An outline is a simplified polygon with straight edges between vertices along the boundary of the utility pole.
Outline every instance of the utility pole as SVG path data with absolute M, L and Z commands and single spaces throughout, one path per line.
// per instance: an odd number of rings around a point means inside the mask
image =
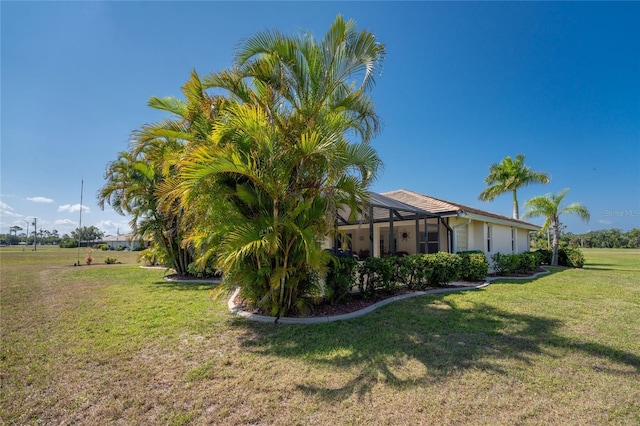
M 80 250 L 81 242 L 82 224 L 82 220 L 83 198 L 83 180 L 82 178 L 81 183 L 80 209 L 79 216 L 78 238 L 78 257 L 77 266 L 80 266 Z
M 34 223 L 33 221 L 34 229 L 34 251 L 37 251 L 37 218 L 34 217 Z

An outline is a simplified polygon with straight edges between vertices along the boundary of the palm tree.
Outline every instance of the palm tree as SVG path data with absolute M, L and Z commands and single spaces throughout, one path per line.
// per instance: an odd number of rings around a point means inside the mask
M 106 183 L 98 193 L 98 204 L 103 209 L 106 202 L 120 215 L 131 215 L 130 225 L 134 234 L 143 238 L 147 237 L 152 239 L 160 248 L 177 274 L 184 275 L 188 274 L 188 265 L 193 260 L 188 247 L 183 247 L 181 239 L 182 225 L 180 216 L 161 208 L 159 197 L 156 191 L 163 180 L 169 178 L 162 173 L 168 161 L 153 155 L 147 155 L 141 154 L 137 157 L 129 152 L 120 152 L 117 160 L 109 164 L 105 173 Z M 164 144 L 165 155 L 174 157 L 176 151 L 170 152 Z
M 195 224 L 192 213 L 181 206 L 179 197 L 172 193 L 176 185 L 176 164 L 185 150 L 206 142 L 224 99 L 219 96 L 210 96 L 204 90 L 198 74 L 192 70 L 189 80 L 183 85 L 182 90 L 185 100 L 169 97 L 153 97 L 147 102 L 150 107 L 170 113 L 171 117 L 160 122 L 143 125 L 132 133 L 131 147 L 128 152 L 120 152 L 117 160 L 109 164 L 105 176 L 107 182 L 98 195 L 100 208 L 107 202 L 120 214 L 133 216 L 130 224 L 134 233 L 141 238 L 151 237 L 163 255 L 180 276 L 188 274 L 188 266 L 193 260 L 193 248 L 184 237 Z
M 207 143 L 187 152 L 180 164 L 180 194 L 183 205 L 192 208 L 203 203 L 226 219 L 193 236 L 193 241 L 202 240 L 205 233 L 218 235 L 219 243 L 215 256 L 228 281 L 240 284 L 243 295 L 265 311 L 278 316 L 294 310 L 303 311 L 308 296 L 313 290 L 314 276 L 325 262 L 319 241 L 329 232 L 333 222 L 331 215 L 343 204 L 357 205 L 367 197 L 367 187 L 375 177 L 381 162 L 368 142 L 379 129 L 379 120 L 367 92 L 372 86 L 376 69 L 384 55 L 384 47 L 367 31 L 357 31 L 353 21 L 345 22 L 339 15 L 321 42 L 317 42 L 310 33 L 291 37 L 275 32 L 264 32 L 245 41 L 239 49 L 233 69 L 213 74 L 203 80 L 204 87 L 227 90 L 227 98 Z M 359 143 L 348 140 L 348 135 L 359 135 Z
M 508 155 L 499 163 L 495 163 L 490 166 L 489 173 L 485 179 L 485 184 L 489 186 L 481 192 L 478 198 L 482 201 L 492 201 L 498 196 L 510 192 L 513 194 L 513 219 L 519 219 L 519 209 L 517 195 L 517 189 L 536 183 L 547 184 L 551 178 L 548 173 L 532 171 L 529 167 L 524 164 L 525 156 L 518 153 L 514 161 Z
M 569 191 L 568 187 L 557 194 L 549 194 L 532 198 L 524 205 L 530 209 L 524 213 L 523 218 L 528 218 L 542 216 L 546 218 L 542 230 L 545 231 L 551 226 L 553 234 L 552 247 L 553 247 L 552 266 L 557 266 L 558 262 L 558 250 L 560 227 L 559 215 L 564 214 L 571 214 L 579 216 L 581 220 L 588 222 L 590 219 L 590 214 L 586 207 L 580 203 L 573 203 L 564 207 L 560 207 L 564 198 Z
M 17 236 L 17 231 L 21 231 L 23 228 L 19 226 L 15 225 L 16 226 L 12 226 L 9 228 L 10 232 L 10 236 L 12 232 L 15 235 L 13 236 Z

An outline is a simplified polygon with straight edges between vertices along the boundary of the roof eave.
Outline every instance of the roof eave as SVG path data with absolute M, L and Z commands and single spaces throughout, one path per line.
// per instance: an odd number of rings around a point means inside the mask
M 503 219 L 478 214 L 474 213 L 464 212 L 460 215 L 468 218 L 481 221 L 515 227 L 521 228 L 533 231 L 538 231 L 542 228 L 536 225 L 520 221 L 515 220 Z

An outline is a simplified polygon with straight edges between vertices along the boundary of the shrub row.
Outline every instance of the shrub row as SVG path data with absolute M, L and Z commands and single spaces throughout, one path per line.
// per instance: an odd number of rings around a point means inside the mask
M 531 272 L 537 270 L 541 263 L 543 257 L 537 252 L 526 252 L 518 254 L 505 254 L 497 253 L 491 256 L 495 273 L 499 275 L 507 275 Z
M 563 247 L 559 247 L 558 252 L 558 265 L 563 266 L 577 268 L 582 268 L 585 260 L 582 252 L 577 248 Z M 552 260 L 552 249 L 538 249 L 535 253 L 539 253 L 542 264 L 550 265 Z
M 349 295 L 352 288 L 357 285 L 360 292 L 364 297 L 370 297 L 377 293 L 393 293 L 403 286 L 410 290 L 421 290 L 429 287 L 440 286 L 459 279 L 470 281 L 476 281 L 484 279 L 488 272 L 488 263 L 483 253 L 473 253 L 453 254 L 441 252 L 432 254 L 417 254 L 406 256 L 394 256 L 382 258 L 369 257 L 359 264 L 355 259 L 343 258 L 334 258 L 330 264 L 325 284 L 325 298 L 333 303 L 338 303 L 345 300 Z

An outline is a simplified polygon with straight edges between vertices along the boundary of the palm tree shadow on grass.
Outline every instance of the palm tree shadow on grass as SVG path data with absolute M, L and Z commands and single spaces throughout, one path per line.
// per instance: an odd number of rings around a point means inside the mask
M 219 284 L 218 282 L 195 282 L 183 281 L 185 282 L 177 281 L 157 281 L 153 284 L 159 288 L 178 290 L 201 291 L 205 290 L 209 291 Z
M 346 375 L 353 375 L 354 369 L 359 373 L 338 388 L 311 383 L 306 378 L 296 385 L 299 389 L 327 400 L 340 400 L 356 394 L 360 399 L 368 394 L 376 383 L 383 382 L 398 389 L 447 379 L 451 373 L 469 369 L 483 370 L 503 375 L 510 374 L 501 366 L 508 362 L 528 365 L 539 355 L 559 357 L 568 352 L 576 352 L 608 360 L 621 365 L 620 370 L 612 369 L 608 373 L 629 375 L 629 366 L 637 375 L 640 371 L 640 357 L 602 344 L 575 341 L 559 334 L 560 321 L 540 316 L 510 313 L 482 303 L 460 308 L 440 294 L 405 301 L 386 307 L 360 319 L 312 326 L 276 326 L 253 323 L 238 319 L 234 324 L 249 329 L 248 338 L 241 343 L 250 352 L 300 360 L 337 370 L 344 370 Z M 409 360 L 420 367 L 408 378 L 402 367 Z

